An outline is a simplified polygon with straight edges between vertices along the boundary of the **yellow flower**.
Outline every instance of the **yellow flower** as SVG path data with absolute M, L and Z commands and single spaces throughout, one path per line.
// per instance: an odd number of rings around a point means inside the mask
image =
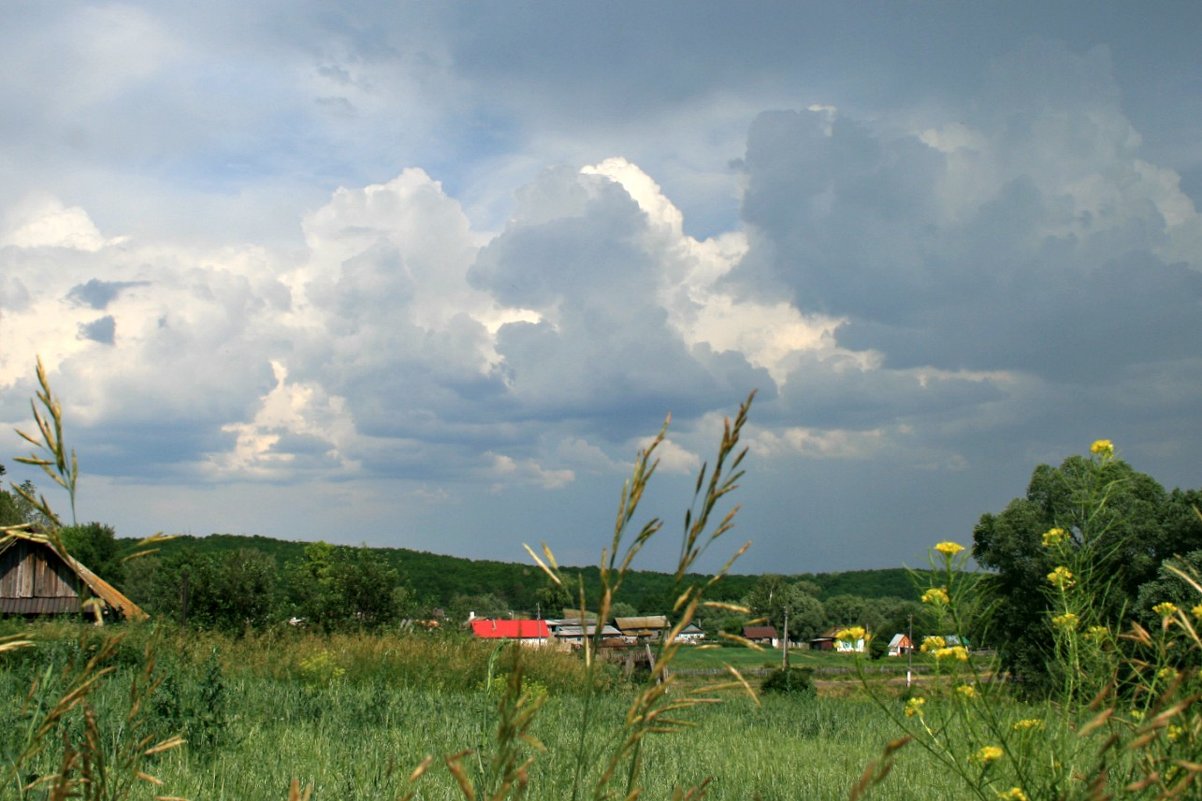
M 1114 445 L 1109 439 L 1100 439 L 1093 442 L 1090 448 L 1090 452 L 1104 460 L 1111 459 L 1114 455 Z
M 970 700 L 978 697 L 979 695 L 978 691 L 971 684 L 962 684 L 956 687 L 956 692 L 966 700 Z
M 1057 566 L 1051 573 L 1047 574 L 1047 580 L 1062 591 L 1068 587 L 1072 587 L 1075 583 L 1072 572 L 1067 567 L 1061 566 Z
M 958 661 L 967 661 L 969 657 L 967 649 L 963 646 L 952 646 L 935 649 L 934 654 L 936 660 L 942 660 L 946 658 L 952 658 Z
M 1176 678 L 1177 674 L 1176 670 L 1170 667 L 1163 667 L 1157 673 L 1157 677 L 1163 680 L 1170 680 Z
M 934 546 L 934 550 L 948 557 L 951 557 L 964 550 L 964 546 L 951 541 L 943 541 Z
M 1137 709 L 1133 709 L 1130 713 L 1130 717 L 1134 720 L 1138 722 L 1143 720 L 1146 714 L 1141 710 Z
M 946 643 L 944 638 L 940 636 L 925 636 L 919 650 L 924 653 L 945 647 Z
M 1045 532 L 1042 536 L 1042 543 L 1045 548 L 1050 548 L 1065 542 L 1068 538 L 1068 533 L 1064 528 L 1055 527 Z
M 1109 638 L 1109 631 L 1105 626 L 1097 625 L 1089 627 L 1085 633 L 1086 638 L 1094 642 L 1103 642 Z
M 996 794 L 999 801 L 1029 801 L 1029 798 L 1021 788 L 1016 786 L 1006 791 L 1000 791 Z
M 921 602 L 938 606 L 949 604 L 949 597 L 946 588 L 932 588 L 925 591 L 921 597 Z
M 1198 604 L 1191 609 L 1192 613 L 1195 618 L 1202 620 L 1202 604 Z
M 1075 630 L 1079 623 L 1079 619 L 1077 615 L 1071 612 L 1066 613 L 1053 617 L 1052 620 L 1053 625 L 1059 628 L 1063 628 L 1069 630 Z
M 1178 611 L 1178 607 L 1174 603 L 1167 601 L 1158 604 L 1153 607 L 1153 611 L 1163 618 L 1167 618 L 1172 616 Z
M 1167 729 L 1166 733 L 1167 739 L 1171 742 L 1176 742 L 1185 732 L 1185 727 L 1178 725 L 1170 725 Z
M 983 765 L 987 765 L 1000 759 L 1004 756 L 1004 752 L 1002 748 L 997 746 L 983 746 L 973 755 L 973 759 Z
M 867 638 L 867 631 L 862 627 L 856 626 L 838 631 L 835 636 L 838 640 L 850 642 L 856 642 Z
M 1023 719 L 1012 724 L 1012 728 L 1016 731 L 1023 731 L 1042 728 L 1044 723 L 1042 719 L 1036 719 Z
M 915 697 L 907 700 L 904 711 L 906 717 L 922 717 L 923 712 L 922 708 L 925 703 L 925 699 L 921 697 Z

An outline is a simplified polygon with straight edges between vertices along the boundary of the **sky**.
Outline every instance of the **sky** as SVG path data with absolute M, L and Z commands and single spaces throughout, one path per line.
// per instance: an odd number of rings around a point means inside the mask
M 61 510 L 67 499 L 12 459 L 29 451 L 13 429 L 31 430 L 35 360 L 43 359 L 79 461 L 78 520 L 110 523 L 120 535 L 234 533 L 406 548 L 477 558 L 526 561 L 522 545 L 548 543 L 562 564 L 594 564 L 611 539 L 620 490 L 638 450 L 672 417 L 643 511 L 666 524 L 639 567 L 672 568 L 698 468 L 712 462 L 724 420 L 754 390 L 736 526 L 701 561 L 710 570 L 750 539 L 736 572 L 798 573 L 925 564 L 926 547 L 945 539 L 969 543 L 976 520 L 1024 493 L 1031 471 L 1111 438 L 1122 458 L 1168 487 L 1202 487 L 1202 79 L 1202 6 L 1189 2 L 820 3 L 176 2 L 9 4 L 0 39 L 0 459 L 14 481 L 32 477 Z

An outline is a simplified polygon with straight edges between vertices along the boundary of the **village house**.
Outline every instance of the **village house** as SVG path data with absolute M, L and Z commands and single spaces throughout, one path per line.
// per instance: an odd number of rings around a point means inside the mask
M 631 643 L 656 642 L 660 641 L 671 628 L 666 615 L 619 617 L 614 619 L 614 625 L 621 633 L 622 637 Z
M 780 646 L 780 638 L 777 631 L 774 626 L 766 625 L 758 625 L 756 626 L 744 626 L 742 635 L 745 639 L 757 644 L 764 645 L 768 645 L 775 648 Z
M 597 623 L 591 622 L 581 625 L 578 620 L 559 621 L 548 621 L 551 636 L 560 642 L 573 646 L 581 646 L 585 638 L 593 638 L 597 632 Z M 601 626 L 600 632 L 603 646 L 611 647 L 615 645 L 625 645 L 621 632 L 613 625 L 606 624 Z
M 836 634 L 850 627 L 844 626 L 830 628 L 818 636 L 810 640 L 810 646 L 811 650 L 833 651 L 844 653 L 865 653 L 867 649 L 867 642 L 872 637 L 869 633 L 863 638 L 852 641 L 838 639 Z
M 0 615 L 33 616 L 91 614 L 99 620 L 105 617 L 138 621 L 147 619 L 148 615 L 132 601 L 71 556 L 61 551 L 45 536 L 8 528 L 0 539 Z

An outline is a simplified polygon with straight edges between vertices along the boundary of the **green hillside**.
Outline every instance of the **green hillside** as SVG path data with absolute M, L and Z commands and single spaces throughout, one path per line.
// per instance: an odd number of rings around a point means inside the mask
M 521 612 L 535 611 L 544 600 L 548 583 L 541 570 L 534 564 L 470 559 L 401 548 L 376 547 L 367 549 L 390 567 L 396 569 L 418 598 L 432 605 L 448 605 L 458 596 L 496 595 Z M 271 556 L 280 568 L 302 560 L 307 542 L 289 541 L 260 536 L 214 534 L 203 537 L 184 535 L 163 544 L 158 555 L 163 560 L 189 552 L 208 555 L 219 555 L 242 548 L 252 548 Z M 847 594 L 868 598 L 915 598 L 909 574 L 904 568 L 795 575 L 788 578 L 812 581 L 822 588 L 821 599 Z M 623 585 L 623 600 L 641 611 L 654 611 L 669 608 L 674 600 L 672 574 L 652 571 L 633 571 Z M 735 574 L 727 577 L 710 596 L 719 600 L 736 600 L 745 596 L 759 579 L 758 575 Z M 597 567 L 566 568 L 568 575 L 583 575 L 586 588 L 598 586 Z

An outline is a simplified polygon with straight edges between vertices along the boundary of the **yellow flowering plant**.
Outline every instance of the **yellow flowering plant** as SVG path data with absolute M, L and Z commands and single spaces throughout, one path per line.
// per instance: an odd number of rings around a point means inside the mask
M 977 575 L 965 571 L 968 553 L 954 542 L 939 542 L 930 551 L 931 568 L 919 593 L 928 615 L 928 632 L 918 649 L 933 672 L 919 681 L 923 691 L 899 706 L 880 683 L 870 683 L 861 670 L 862 686 L 902 731 L 966 790 L 955 797 L 1025 801 L 1120 799 L 1202 798 L 1202 637 L 1202 604 L 1164 601 L 1151 608 L 1162 624 L 1149 632 L 1127 613 L 1122 623 L 1103 612 L 1113 600 L 1113 577 L 1101 565 L 1114 563 L 1105 535 L 1110 518 L 1103 513 L 1112 492 L 1115 448 L 1110 440 L 1098 440 L 1090 447 L 1092 469 L 1075 476 L 1073 523 L 1050 527 L 1036 542 L 1031 558 L 1052 563 L 1051 571 L 1030 590 L 1044 595 L 1043 638 L 1053 689 L 1043 701 L 1020 701 L 994 664 L 973 651 L 964 635 L 968 631 Z M 1166 568 L 1191 586 L 1202 602 L 1202 576 L 1165 562 Z

